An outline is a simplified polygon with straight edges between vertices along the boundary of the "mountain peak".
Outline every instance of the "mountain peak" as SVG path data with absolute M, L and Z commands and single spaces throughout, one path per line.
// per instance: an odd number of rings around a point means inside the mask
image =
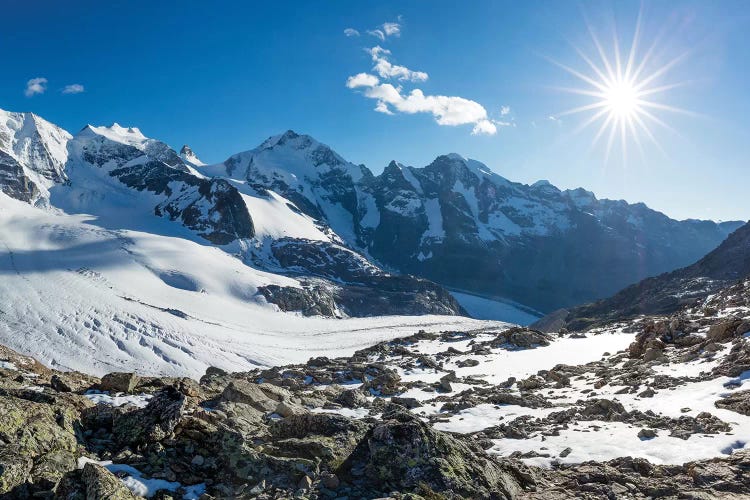
M 190 164 L 194 166 L 203 166 L 206 164 L 201 161 L 190 147 L 185 143 L 180 150 L 179 155 L 183 160 Z
M 137 147 L 142 148 L 149 139 L 136 127 L 124 127 L 115 122 L 109 126 L 94 126 L 90 124 L 83 128 L 76 137 L 88 137 L 99 136 L 115 142 Z

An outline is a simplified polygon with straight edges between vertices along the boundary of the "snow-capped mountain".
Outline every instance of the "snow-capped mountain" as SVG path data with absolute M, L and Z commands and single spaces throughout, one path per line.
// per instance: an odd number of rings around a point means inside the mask
M 12 113 L 0 109 L 0 190 L 13 197 L 31 203 L 44 202 L 48 197 L 48 189 L 56 183 L 64 182 L 66 178 L 64 170 L 68 155 L 66 146 L 71 137 L 69 133 L 31 113 Z
M 302 212 L 332 230 L 343 242 L 388 268 L 434 280 L 455 289 L 491 297 L 503 297 L 545 311 L 602 297 L 638 280 L 688 264 L 715 248 L 741 222 L 676 221 L 640 203 L 597 199 L 594 194 L 583 189 L 561 191 L 545 180 L 529 185 L 512 182 L 491 171 L 485 164 L 453 154 L 441 156 L 424 168 L 408 167 L 393 161 L 377 177 L 364 166 L 352 164 L 315 139 L 289 131 L 269 139 L 255 149 L 234 155 L 222 163 L 200 169 L 207 175 L 228 177 L 263 192 L 275 192 L 292 201 Z
M 198 157 L 188 145 L 184 145 L 181 149 L 179 154 L 182 159 L 188 164 L 194 167 L 201 167 L 206 165 Z

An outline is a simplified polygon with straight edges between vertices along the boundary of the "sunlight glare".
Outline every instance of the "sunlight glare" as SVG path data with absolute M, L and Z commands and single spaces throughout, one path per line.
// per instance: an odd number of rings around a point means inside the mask
M 591 115 L 576 129 L 576 134 L 598 122 L 599 126 L 592 143 L 594 147 L 602 137 L 607 136 L 606 155 L 608 160 L 615 137 L 619 136 L 624 159 L 627 155 L 627 145 L 630 139 L 643 151 L 640 138 L 641 134 L 647 138 L 661 151 L 660 145 L 651 129 L 654 124 L 672 131 L 674 130 L 656 115 L 657 111 L 677 112 L 692 114 L 684 110 L 652 100 L 654 96 L 682 85 L 681 83 L 665 84 L 656 83 L 670 70 L 685 59 L 687 52 L 658 67 L 651 73 L 646 72 L 658 44 L 655 40 L 643 56 L 639 55 L 642 17 L 639 13 L 627 59 L 620 52 L 620 44 L 615 33 L 613 50 L 608 53 L 587 21 L 587 25 L 599 62 L 577 47 L 573 47 L 588 68 L 588 73 L 550 59 L 550 61 L 585 83 L 589 88 L 560 88 L 559 90 L 592 98 L 592 102 L 557 114 L 554 118 L 587 112 Z
M 619 119 L 627 118 L 638 112 L 638 94 L 633 86 L 626 82 L 618 82 L 606 89 L 603 93 L 603 97 L 610 112 L 618 116 Z

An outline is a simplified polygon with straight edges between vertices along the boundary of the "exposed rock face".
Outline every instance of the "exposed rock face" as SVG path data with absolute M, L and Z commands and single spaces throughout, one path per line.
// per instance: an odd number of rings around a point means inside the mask
M 0 151 L 0 189 L 7 195 L 25 202 L 32 203 L 40 197 L 41 193 L 37 185 L 28 176 L 19 162 L 7 153 Z
M 361 255 L 343 246 L 327 242 L 284 238 L 272 243 L 272 254 L 287 271 L 318 277 L 305 279 L 301 288 L 272 285 L 261 287 L 259 291 L 267 301 L 277 305 L 284 311 L 300 311 L 306 315 L 345 316 L 374 316 L 391 314 L 416 315 L 429 314 L 453 315 L 465 313 L 453 296 L 440 286 L 432 282 L 411 276 L 391 275 L 373 265 Z
M 609 322 L 631 318 L 641 314 L 667 314 L 672 313 L 687 305 L 692 305 L 750 274 L 750 224 L 745 224 L 730 235 L 720 246 L 692 265 L 642 281 L 626 288 L 609 298 L 576 307 L 566 311 L 558 311 L 536 322 L 534 326 L 549 331 L 558 331 L 562 326 L 574 331 Z

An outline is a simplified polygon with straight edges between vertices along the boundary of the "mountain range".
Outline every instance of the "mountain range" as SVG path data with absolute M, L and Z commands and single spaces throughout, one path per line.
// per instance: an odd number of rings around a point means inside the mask
M 244 295 L 284 310 L 327 316 L 368 316 L 388 314 L 462 314 L 466 312 L 447 290 L 517 303 L 542 313 L 604 297 L 644 278 L 690 264 L 714 248 L 742 222 L 676 221 L 641 204 L 599 199 L 584 189 L 562 191 L 543 180 L 528 186 L 505 179 L 480 162 L 452 154 L 440 156 L 421 169 L 392 162 L 378 176 L 363 165 L 355 165 L 315 139 L 290 131 L 270 138 L 254 149 L 233 155 L 220 164 L 205 165 L 187 145 L 179 153 L 160 141 L 144 136 L 137 127 L 86 127 L 74 135 L 33 114 L 0 111 L 0 190 L 8 196 L 51 213 L 91 214 L 99 228 L 118 231 L 129 230 L 180 238 L 238 257 L 246 267 L 284 278 L 268 280 Z M 187 276 L 171 280 L 180 287 L 193 288 L 194 279 Z

